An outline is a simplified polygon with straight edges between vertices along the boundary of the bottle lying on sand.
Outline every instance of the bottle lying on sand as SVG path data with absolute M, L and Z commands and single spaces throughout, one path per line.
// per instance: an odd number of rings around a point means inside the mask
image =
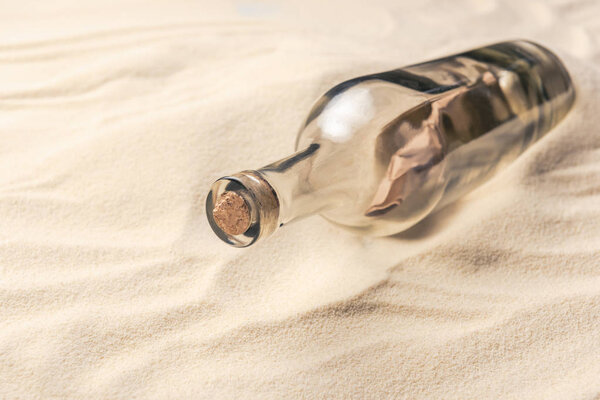
M 207 198 L 206 211 L 210 225 L 219 238 L 235 247 L 246 247 L 271 234 L 280 227 L 298 218 L 317 213 L 335 224 L 367 235 L 382 236 L 394 234 L 413 226 L 429 214 L 447 205 L 484 182 L 516 158 L 560 121 L 574 103 L 575 91 L 568 73 L 558 57 L 542 46 L 526 41 L 510 41 L 391 71 L 358 77 L 339 84 L 328 91 L 314 105 L 296 140 L 296 153 L 257 170 L 247 170 L 216 180 Z

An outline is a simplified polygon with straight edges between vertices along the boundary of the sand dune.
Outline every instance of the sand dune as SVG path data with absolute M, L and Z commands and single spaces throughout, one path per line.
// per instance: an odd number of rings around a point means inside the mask
M 600 397 L 600 67 L 600 3 L 586 1 L 336 2 L 81 2 L 63 0 L 41 4 L 22 2 L 0 6 L 0 399 L 261 398 L 554 399 L 594 399 Z M 259 245 L 243 250 L 229 248 L 214 237 L 204 217 L 204 198 L 213 180 L 227 173 L 263 165 L 292 152 L 295 134 L 311 104 L 322 91 L 347 78 L 409 64 L 496 41 L 519 37 L 535 40 L 560 53 L 578 84 L 578 101 L 567 119 L 489 184 L 404 233 L 385 239 L 358 238 L 314 217 L 295 223 Z

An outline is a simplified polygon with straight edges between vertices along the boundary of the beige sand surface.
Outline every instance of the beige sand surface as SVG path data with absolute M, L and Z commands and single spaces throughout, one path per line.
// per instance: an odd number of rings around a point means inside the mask
M 225 1 L 41 1 L 0 2 L 0 399 L 285 399 L 289 398 L 526 399 L 598 399 L 600 395 L 600 7 L 599 1 L 354 1 L 229 2 Z M 295 134 L 314 99 L 329 86 L 356 75 L 375 72 L 509 38 L 534 39 L 561 53 L 580 87 L 576 108 L 567 119 L 496 180 L 405 234 L 378 240 L 355 237 L 315 217 L 289 226 L 267 241 L 246 250 L 228 248 L 213 235 L 204 217 L 203 200 L 212 180 L 224 174 L 264 165 L 292 152 Z

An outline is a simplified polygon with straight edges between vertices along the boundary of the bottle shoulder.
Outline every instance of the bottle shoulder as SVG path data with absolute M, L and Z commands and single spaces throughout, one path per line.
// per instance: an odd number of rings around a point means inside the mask
M 341 144 L 358 140 L 364 140 L 366 136 L 373 136 L 395 120 L 402 113 L 432 99 L 434 95 L 419 92 L 388 81 L 371 79 L 354 82 L 352 86 L 346 86 L 343 91 L 329 91 L 317 100 L 297 137 L 296 146 L 297 151 L 316 141 L 328 141 Z

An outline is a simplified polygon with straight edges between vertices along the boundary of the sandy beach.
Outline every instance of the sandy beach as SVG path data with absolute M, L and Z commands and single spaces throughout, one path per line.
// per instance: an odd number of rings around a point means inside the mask
M 600 399 L 600 3 L 592 1 L 502 1 L 498 0 L 326 2 L 312 1 L 61 1 L 0 3 L 0 399 Z M 262 166 L 293 152 L 294 138 L 313 102 L 323 91 L 342 81 L 516 37 L 536 41 L 559 53 L 577 85 L 577 102 L 567 118 L 494 180 L 404 233 L 381 239 L 360 237 L 335 227 L 316 215 L 285 227 L 269 239 L 245 250 L 227 247 L 213 234 L 206 220 L 203 202 L 212 182 L 225 174 Z

